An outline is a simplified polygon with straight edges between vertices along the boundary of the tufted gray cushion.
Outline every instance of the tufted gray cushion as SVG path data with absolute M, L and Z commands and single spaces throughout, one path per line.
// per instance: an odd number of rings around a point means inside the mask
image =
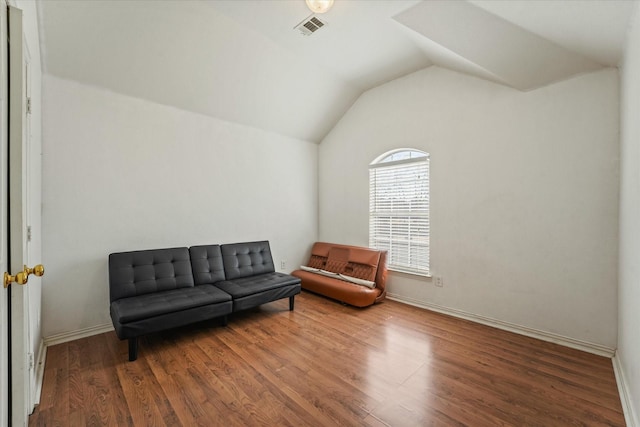
M 112 302 L 120 299 L 162 291 L 195 286 L 193 278 L 188 249 L 184 248 L 175 248 L 114 253 L 109 256 L 109 271 L 110 301 Z
M 196 246 L 189 248 L 195 285 L 210 284 L 225 280 L 225 275 L 221 250 L 219 245 L 207 245 L 205 246 Z
M 233 299 L 242 298 L 251 295 L 261 293 L 275 289 L 295 285 L 299 287 L 300 279 L 283 273 L 273 272 L 255 276 L 236 279 L 229 281 L 217 282 L 216 286 L 232 296 Z M 272 300 L 266 300 L 265 303 Z
M 256 242 L 251 242 L 221 245 L 221 250 L 223 259 L 224 269 L 227 280 L 274 272 L 275 270 L 268 241 L 260 241 Z
M 212 285 L 204 285 L 190 288 L 177 289 L 156 293 L 147 294 L 132 298 L 125 298 L 114 302 L 111 306 L 112 314 L 116 316 L 120 323 L 126 323 L 157 316 L 222 302 L 231 301 L 231 296 Z

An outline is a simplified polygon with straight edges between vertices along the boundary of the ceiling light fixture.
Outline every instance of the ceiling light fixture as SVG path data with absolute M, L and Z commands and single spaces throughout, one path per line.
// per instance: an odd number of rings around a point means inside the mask
M 332 6 L 335 0 L 305 0 L 307 5 L 312 12 L 317 13 L 324 13 L 328 11 Z

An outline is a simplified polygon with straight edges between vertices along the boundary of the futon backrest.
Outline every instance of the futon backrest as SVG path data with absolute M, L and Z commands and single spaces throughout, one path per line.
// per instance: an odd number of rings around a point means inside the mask
M 195 285 L 211 284 L 225 280 L 225 273 L 220 245 L 204 245 L 202 246 L 196 246 L 189 248 L 192 269 L 194 277 L 194 281 Z
M 124 298 L 161 291 L 186 287 L 193 287 L 194 283 L 188 249 L 184 248 L 175 248 L 114 253 L 109 255 L 109 275 L 110 297 L 111 302 Z
M 221 245 L 221 249 L 225 274 L 228 280 L 276 271 L 275 270 L 268 241 L 259 241 L 257 242 L 251 242 Z
M 316 242 L 312 247 L 310 259 L 307 265 L 310 267 L 321 269 L 365 280 L 376 282 L 376 287 L 384 292 L 386 287 L 387 273 L 387 251 L 355 246 L 336 244 L 324 242 Z

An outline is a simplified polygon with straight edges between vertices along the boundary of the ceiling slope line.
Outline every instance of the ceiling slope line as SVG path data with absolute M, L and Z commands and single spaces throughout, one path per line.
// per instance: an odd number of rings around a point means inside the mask
M 530 90 L 580 74 L 604 68 L 602 64 L 571 51 L 484 10 L 468 2 L 422 2 L 395 16 L 395 20 L 428 39 L 433 43 L 453 53 L 512 87 L 524 91 Z M 478 77 L 487 78 L 486 74 Z

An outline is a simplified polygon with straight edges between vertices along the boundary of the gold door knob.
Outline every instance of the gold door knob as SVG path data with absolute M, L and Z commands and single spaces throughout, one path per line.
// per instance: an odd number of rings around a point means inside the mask
M 24 265 L 23 270 L 13 276 L 6 272 L 4 274 L 4 278 L 3 282 L 4 284 L 4 288 L 6 288 L 12 283 L 17 283 L 21 285 L 27 284 L 29 275 L 33 274 L 38 277 L 44 276 L 44 266 L 41 264 L 39 264 L 30 269 L 28 266 Z
M 4 288 L 7 288 L 10 284 L 14 282 L 20 284 L 20 285 L 24 285 L 27 283 L 28 279 L 28 275 L 23 272 L 25 271 L 22 271 L 13 276 L 6 272 L 4 274 Z
M 30 268 L 25 265 L 24 264 L 24 268 L 23 272 L 27 277 L 31 274 L 33 274 L 38 277 L 40 277 L 44 275 L 44 267 L 42 264 L 38 264 L 32 268 Z

